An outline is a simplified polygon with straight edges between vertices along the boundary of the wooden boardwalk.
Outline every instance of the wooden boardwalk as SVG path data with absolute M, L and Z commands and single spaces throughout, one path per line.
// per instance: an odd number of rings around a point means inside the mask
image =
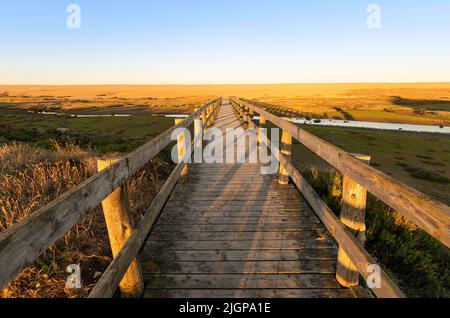
M 261 164 L 204 164 L 190 165 L 188 178 L 177 185 L 151 233 L 140 255 L 146 288 L 145 297 L 354 297 L 353 291 L 340 287 L 335 277 L 337 253 L 337 246 L 315 214 L 293 185 L 282 186 L 278 184 L 276 175 L 261 175 Z M 242 127 L 230 104 L 224 103 L 213 127 L 221 129 Z
M 208 297 L 231 298 L 311 297 L 330 298 L 368 297 L 368 293 L 360 285 L 360 279 L 373 280 L 373 269 L 377 262 L 364 247 L 366 198 L 368 192 L 450 248 L 450 208 L 367 164 L 368 157 L 349 153 L 324 141 L 298 126 L 279 117 L 258 106 L 236 97 L 231 97 L 225 103 L 220 97 L 207 102 L 185 119 L 124 157 L 100 160 L 98 173 L 33 213 L 26 219 L 0 234 L 0 289 L 6 286 L 76 225 L 101 204 L 108 230 L 113 259 L 91 292 L 88 298 L 112 298 L 119 292 L 124 297 Z M 135 228 L 131 221 L 124 184 L 160 153 L 173 145 L 173 137 L 179 128 L 193 128 L 197 143 L 203 131 L 215 133 L 213 129 L 242 128 L 240 133 L 250 132 L 237 118 L 254 128 L 265 128 L 266 121 L 282 130 L 280 152 L 277 159 L 280 164 L 279 175 L 261 175 L 261 163 L 227 164 L 191 164 L 187 176 L 184 163 L 177 164 Z M 291 146 L 294 139 L 335 168 L 342 175 L 342 206 L 339 218 L 326 204 L 293 164 Z M 377 275 L 379 283 L 369 294 L 381 298 L 404 298 L 404 294 L 380 265 Z M 192 153 L 184 145 L 182 133 L 177 135 L 179 158 L 190 158 Z M 262 137 L 260 147 L 270 146 L 270 142 Z M 223 148 L 219 141 L 213 141 L 218 152 Z M 255 112 L 259 116 L 258 127 L 252 118 Z M 238 142 L 226 140 L 233 143 L 236 159 Z M 254 153 L 243 153 L 243 157 L 253 158 Z

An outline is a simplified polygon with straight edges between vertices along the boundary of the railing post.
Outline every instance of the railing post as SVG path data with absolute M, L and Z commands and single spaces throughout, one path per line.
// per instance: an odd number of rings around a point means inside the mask
M 124 245 L 135 230 L 132 219 L 129 214 L 127 208 L 128 206 L 125 188 L 123 186 L 118 188 L 114 191 L 102 202 L 102 206 L 108 232 L 110 244 L 113 256 L 114 258 L 119 253 Z M 122 297 L 129 298 L 136 298 L 142 296 L 144 290 L 144 286 L 142 274 L 139 262 L 136 257 L 131 264 L 119 285 Z M 117 162 L 119 160 L 111 159 L 109 160 L 98 160 L 98 170 L 99 172 L 107 168 Z
M 262 129 L 264 129 L 266 124 L 266 120 L 265 117 L 260 114 L 259 122 L 258 133 L 258 147 L 263 147 L 264 145 L 262 143 Z
M 194 121 L 194 142 L 195 140 L 194 149 L 194 158 L 195 163 L 199 163 L 202 162 L 202 158 L 203 138 L 203 131 L 202 127 L 203 127 L 202 121 L 202 117 L 198 116 Z M 197 108 L 196 111 L 198 110 Z
M 206 127 L 207 119 L 207 109 L 203 110 L 201 117 L 202 115 L 202 125 L 205 125 L 204 129 L 206 132 L 207 126 Z
M 177 138 L 178 152 L 178 159 L 180 163 L 182 163 L 184 159 L 187 150 L 186 147 L 186 137 L 184 133 L 180 133 Z M 181 173 L 181 177 L 184 177 L 188 175 L 189 169 L 188 165 L 186 164 L 185 163 L 183 169 Z M 178 118 L 180 119 L 175 119 L 175 125 L 177 125 L 184 121 L 184 119 Z
M 214 109 L 214 105 L 210 105 L 209 107 L 209 111 L 210 117 L 209 126 L 212 126 L 214 124 L 215 118 Z
M 357 238 L 364 245 L 366 241 L 365 234 L 366 230 L 365 221 L 366 202 L 367 196 L 367 190 L 348 176 L 344 174 L 343 179 L 342 208 L 341 206 L 340 220 Z M 359 271 L 342 248 L 339 248 L 336 276 L 339 283 L 346 287 L 359 286 Z M 363 155 L 353 155 L 358 159 L 368 164 L 370 163 L 371 157 Z
M 284 130 L 282 131 L 281 146 L 281 154 L 285 156 L 287 159 L 291 159 L 292 155 L 292 137 L 289 133 Z M 289 174 L 285 166 L 280 162 L 279 174 L 278 183 L 282 185 L 287 185 L 289 182 Z
M 248 124 L 249 116 L 248 107 L 244 105 L 243 107 L 244 117 L 244 123 Z
M 245 121 L 244 120 L 242 114 L 242 105 L 241 107 L 240 103 L 235 103 L 236 113 L 237 111 L 238 119 L 241 122 Z
M 217 117 L 219 115 L 220 105 L 221 101 L 219 99 L 215 104 L 215 111 Z
M 255 128 L 253 120 L 254 118 L 254 111 L 253 109 L 249 107 L 248 117 L 249 121 L 248 121 L 249 123 L 249 127 L 250 129 Z
M 210 113 L 210 107 L 208 107 L 210 106 L 206 107 L 206 117 L 207 119 L 205 123 L 207 129 L 208 128 L 210 127 L 210 119 L 209 121 Z

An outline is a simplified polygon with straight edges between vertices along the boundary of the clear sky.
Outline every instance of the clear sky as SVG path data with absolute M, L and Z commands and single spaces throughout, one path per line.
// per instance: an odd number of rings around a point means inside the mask
M 397 82 L 450 81 L 450 0 L 174 0 L 0 0 L 0 84 L 209 84 L 232 83 L 353 82 Z M 73 2 L 81 7 L 81 29 L 69 29 L 66 24 L 67 6 Z M 367 6 L 375 3 L 381 7 L 381 29 L 370 29 L 367 25 Z

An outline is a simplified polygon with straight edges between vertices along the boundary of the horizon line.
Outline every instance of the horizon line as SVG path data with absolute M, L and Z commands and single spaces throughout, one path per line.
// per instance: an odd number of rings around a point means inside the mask
M 356 82 L 352 81 L 346 82 L 285 82 L 249 83 L 178 83 L 140 83 L 132 84 L 128 83 L 120 84 L 105 83 L 83 84 L 78 83 L 64 84 L 51 84 L 47 83 L 43 84 L 6 84 L 0 83 L 0 86 L 236 86 L 243 85 L 241 86 L 272 85 L 331 85 L 354 84 L 450 84 L 450 80 L 446 81 L 389 81 L 385 82 L 381 81 L 370 81 Z

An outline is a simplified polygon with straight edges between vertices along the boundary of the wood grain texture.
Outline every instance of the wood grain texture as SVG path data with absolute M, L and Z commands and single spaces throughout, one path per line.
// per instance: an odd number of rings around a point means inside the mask
M 294 183 L 314 210 L 328 230 L 340 245 L 341 249 L 356 267 L 363 278 L 368 279 L 368 271 L 369 266 L 376 264 L 375 260 L 371 257 L 349 229 L 339 221 L 337 217 L 308 183 L 294 166 L 289 158 L 281 154 L 279 156 L 280 164 L 284 166 L 288 172 Z M 387 298 L 401 298 L 405 297 L 403 293 L 388 276 L 382 269 L 380 273 L 381 288 L 374 289 L 373 291 L 378 297 Z M 263 138 L 266 147 L 270 148 L 270 142 L 267 137 Z
M 340 220 L 349 230 L 356 238 L 357 236 L 363 247 L 365 244 L 365 233 L 366 231 L 365 218 L 367 195 L 367 190 L 349 177 L 344 175 L 343 180 L 342 206 L 340 214 Z M 338 254 L 338 261 L 336 273 L 336 278 L 340 284 L 347 287 L 358 286 L 360 277 L 357 267 L 346 253 L 343 248 L 340 248 Z M 369 164 L 370 160 L 370 156 L 357 155 L 357 158 Z
M 142 219 L 137 230 L 127 241 L 119 253 L 114 259 L 90 294 L 88 298 L 112 298 L 122 278 L 135 257 L 136 257 L 151 229 L 159 216 L 162 209 L 182 174 L 186 166 L 183 162 L 184 157 L 182 157 L 181 163 L 177 165 L 158 194 L 155 198 Z M 191 152 L 196 142 L 199 142 L 197 137 L 190 146 Z M 220 104 L 213 103 L 212 108 L 220 107 Z M 183 156 L 191 155 L 191 153 L 187 153 Z
M 119 253 L 123 246 L 133 233 L 135 229 L 132 218 L 129 214 L 126 188 L 122 186 L 113 191 L 106 199 L 102 201 L 102 208 L 107 228 L 112 253 L 114 258 Z M 130 266 L 121 281 L 119 285 L 122 297 L 127 298 L 136 298 L 141 297 L 144 290 L 144 286 L 140 264 L 136 258 L 132 260 Z M 97 161 L 99 172 L 105 169 L 118 161 L 115 159 L 102 159 Z
M 173 130 L 184 127 L 189 127 L 197 117 L 201 115 L 202 111 L 212 106 L 217 107 L 221 99 L 217 99 L 208 103 L 177 126 L 173 127 L 126 156 L 113 165 L 85 181 L 75 188 L 69 191 L 50 203 L 39 209 L 22 222 L 12 227 L 0 234 L 0 289 L 8 283 L 24 269 L 31 264 L 52 245 L 91 211 L 97 207 L 106 197 L 142 168 L 149 161 L 170 144 Z
M 337 246 L 309 206 L 292 185 L 280 186 L 276 175 L 261 175 L 261 164 L 190 164 L 190 173 L 184 182 L 177 184 L 140 254 L 147 287 L 146 296 L 151 297 L 193 297 L 206 294 L 203 290 L 213 290 L 214 297 L 229 297 L 233 294 L 287 297 L 354 297 L 353 293 L 338 284 L 335 277 Z M 214 123 L 214 127 L 223 130 L 229 127 L 240 127 L 240 123 L 231 106 L 225 102 Z M 239 112 L 247 124 L 252 113 Z
M 312 151 L 344 174 L 350 177 L 365 188 L 370 192 L 403 215 L 425 231 L 439 240 L 448 247 L 450 247 L 450 208 L 444 204 L 434 200 L 419 191 L 400 182 L 392 177 L 361 162 L 343 150 L 326 142 L 297 126 L 274 115 L 262 108 L 248 103 L 244 101 L 234 98 L 233 102 L 243 106 L 252 108 L 254 111 L 282 129 L 286 131 L 293 137 Z

